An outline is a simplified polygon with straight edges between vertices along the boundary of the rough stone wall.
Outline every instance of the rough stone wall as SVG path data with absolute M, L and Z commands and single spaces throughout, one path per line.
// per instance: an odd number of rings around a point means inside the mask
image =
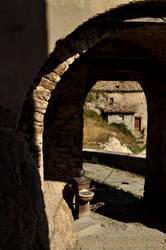
M 0 164 L 1 168 L 0 199 L 1 204 L 0 213 L 0 249 L 4 249 L 8 250 L 12 249 L 25 250 L 34 250 L 49 249 L 48 228 L 48 224 L 45 209 L 43 195 L 41 188 L 40 178 L 37 167 L 37 163 L 34 159 L 30 151 L 29 145 L 27 143 L 22 132 L 10 129 L 0 128 Z
M 49 226 L 49 237 L 50 249 L 55 250 L 53 249 L 58 250 L 60 249 L 65 250 L 69 247 L 69 248 L 73 247 L 76 243 L 77 238 L 73 228 L 74 219 L 70 209 L 69 209 L 68 205 L 64 199 L 63 195 L 64 191 L 67 187 L 66 183 L 64 182 L 50 181 L 45 181 L 43 186 L 44 192 L 44 196 L 46 208 L 46 212 Z

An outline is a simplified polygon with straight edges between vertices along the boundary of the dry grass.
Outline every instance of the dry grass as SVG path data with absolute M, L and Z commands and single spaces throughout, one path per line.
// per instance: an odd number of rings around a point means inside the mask
M 86 118 L 84 122 L 84 138 L 83 145 L 84 143 L 84 148 L 94 148 L 98 149 L 100 148 L 98 143 L 103 143 L 107 141 L 108 141 L 109 137 L 114 135 L 110 129 L 105 127 L 106 126 L 102 126 L 99 122 L 95 122 L 94 120 L 90 118 Z M 95 143 L 96 141 L 96 145 Z
M 110 137 L 114 137 L 118 139 L 120 141 L 121 145 L 125 144 L 133 153 L 138 153 L 142 150 L 140 146 L 133 135 L 127 135 L 119 130 L 119 129 L 113 126 L 109 126 L 104 120 L 87 117 L 85 115 L 84 124 L 84 132 L 83 147 L 85 148 L 98 149 L 102 149 L 102 144 L 107 142 L 109 138 Z

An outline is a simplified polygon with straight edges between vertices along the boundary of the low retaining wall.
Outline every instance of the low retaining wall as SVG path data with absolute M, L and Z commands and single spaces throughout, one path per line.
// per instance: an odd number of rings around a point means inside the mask
M 127 171 L 145 176 L 146 162 L 146 158 L 144 157 L 140 157 L 130 154 L 121 153 L 117 152 L 118 153 L 112 152 L 106 152 L 94 150 L 84 149 L 83 152 L 84 160 L 88 162 L 94 163 L 98 163 L 113 167 Z

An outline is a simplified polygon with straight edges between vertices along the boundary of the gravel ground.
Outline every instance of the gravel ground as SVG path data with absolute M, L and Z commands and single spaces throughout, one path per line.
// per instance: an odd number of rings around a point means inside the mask
M 84 164 L 84 168 L 88 177 L 92 179 L 92 187 L 95 194 L 90 206 L 91 210 L 89 216 L 85 216 L 74 222 L 74 227 L 78 237 L 77 245 L 73 249 L 77 250 L 81 249 L 86 250 L 99 250 L 103 249 L 108 250 L 117 250 L 121 249 L 128 250 L 144 250 L 151 249 L 155 250 L 166 249 L 166 220 L 164 216 L 152 210 L 148 210 L 143 207 L 141 200 L 143 194 L 144 182 L 144 178 L 130 173 L 108 167 L 95 164 Z

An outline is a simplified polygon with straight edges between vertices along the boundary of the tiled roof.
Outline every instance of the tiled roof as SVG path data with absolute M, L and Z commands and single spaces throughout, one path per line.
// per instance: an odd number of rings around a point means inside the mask
M 140 92 L 140 91 L 142 92 L 143 90 L 141 86 L 138 82 L 134 81 L 98 81 L 94 86 L 92 90 L 99 90 L 109 92 Z
M 132 104 L 125 105 L 117 103 L 113 103 L 115 104 L 109 104 L 105 107 L 104 112 L 107 113 L 135 113 L 137 110 L 137 104 L 130 105 Z

